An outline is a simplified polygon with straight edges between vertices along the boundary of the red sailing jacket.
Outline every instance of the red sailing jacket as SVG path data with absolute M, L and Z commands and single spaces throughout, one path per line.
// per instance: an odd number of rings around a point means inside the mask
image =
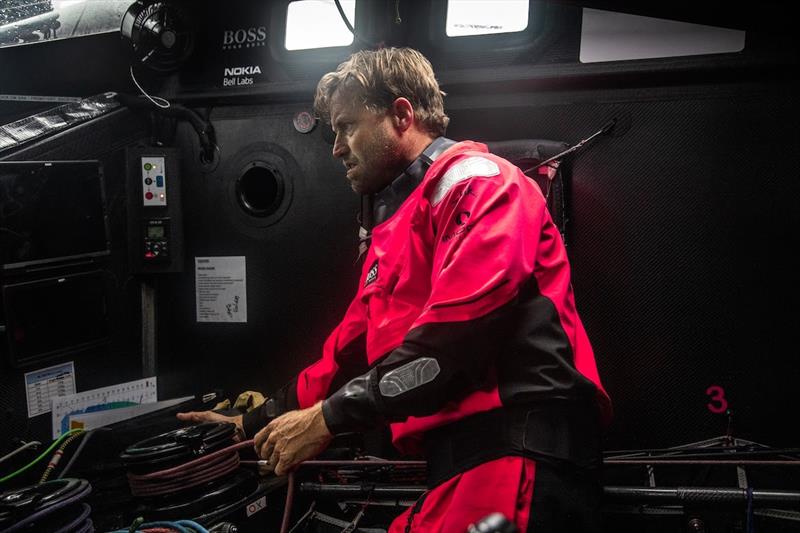
M 566 252 L 538 185 L 507 161 L 489 153 L 483 144 L 468 141 L 454 144 L 435 160 L 392 215 L 374 228 L 357 293 L 340 324 L 325 342 L 321 359 L 301 372 L 286 392 L 285 408 L 307 408 L 322 400 L 325 420 L 333 434 L 391 423 L 393 442 L 402 451 L 418 451 L 421 437 L 430 430 L 475 414 L 503 407 L 539 405 L 586 400 L 599 404 L 601 416 L 606 421 L 611 417 L 610 401 L 600 382 L 591 346 L 575 307 Z

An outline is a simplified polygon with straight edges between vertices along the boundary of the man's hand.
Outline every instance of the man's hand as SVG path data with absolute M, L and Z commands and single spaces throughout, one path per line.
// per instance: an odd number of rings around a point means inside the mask
M 182 421 L 195 424 L 208 423 L 234 423 L 236 426 L 236 432 L 234 438 L 236 442 L 243 440 L 245 436 L 243 426 L 243 415 L 231 416 L 227 416 L 211 411 L 203 411 L 201 412 L 195 412 L 177 413 L 177 418 Z
M 327 427 L 322 412 L 322 401 L 307 409 L 291 411 L 275 419 L 255 435 L 254 444 L 256 452 L 260 458 L 268 461 L 267 471 L 273 470 L 276 475 L 283 475 L 300 463 L 314 457 L 327 447 L 333 437 Z

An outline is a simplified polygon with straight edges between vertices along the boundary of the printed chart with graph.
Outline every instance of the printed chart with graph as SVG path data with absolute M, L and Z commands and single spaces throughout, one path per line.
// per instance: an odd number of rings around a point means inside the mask
M 157 377 L 151 377 L 74 394 L 52 398 L 52 427 L 54 439 L 71 429 L 71 418 L 83 414 L 94 413 L 152 403 L 157 403 Z

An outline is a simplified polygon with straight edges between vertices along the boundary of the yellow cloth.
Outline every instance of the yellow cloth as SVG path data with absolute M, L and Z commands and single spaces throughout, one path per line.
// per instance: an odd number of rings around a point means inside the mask
M 245 412 L 249 412 L 259 407 L 265 401 L 265 397 L 261 393 L 254 391 L 245 391 L 238 396 L 234 404 L 234 408 L 241 410 L 245 410 Z

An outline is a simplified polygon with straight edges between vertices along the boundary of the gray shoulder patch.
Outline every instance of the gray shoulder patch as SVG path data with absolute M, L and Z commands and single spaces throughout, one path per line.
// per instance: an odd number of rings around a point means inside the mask
M 386 373 L 379 382 L 379 391 L 383 396 L 392 398 L 431 382 L 437 377 L 440 372 L 440 368 L 437 360 L 433 358 L 421 357 Z
M 436 188 L 430 200 L 432 205 L 437 205 L 446 195 L 453 186 L 460 182 L 473 177 L 480 176 L 487 177 L 496 175 L 500 173 L 498 165 L 494 162 L 486 158 L 478 156 L 472 156 L 460 161 L 446 171 L 437 184 Z

